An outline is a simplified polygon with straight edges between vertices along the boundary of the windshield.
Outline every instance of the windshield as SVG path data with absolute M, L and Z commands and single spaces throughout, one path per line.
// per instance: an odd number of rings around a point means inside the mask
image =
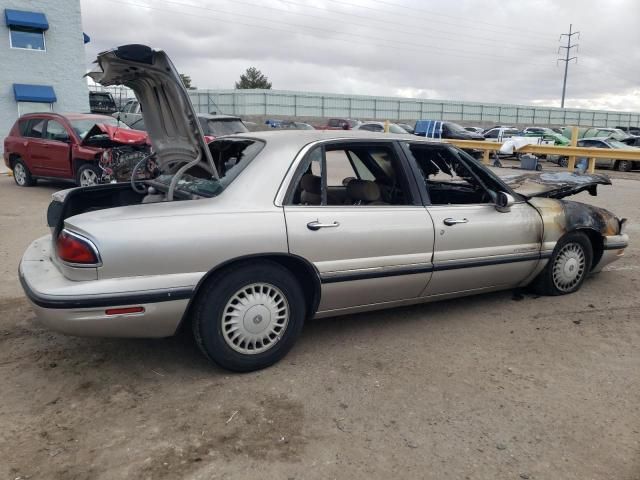
M 104 124 L 119 127 L 125 129 L 129 129 L 129 127 L 125 124 L 112 117 L 105 116 L 97 118 L 69 120 L 74 131 L 79 138 L 84 138 L 91 128 L 97 124 Z
M 448 122 L 447 125 L 452 131 L 464 132 L 465 133 L 468 131 L 463 128 L 463 127 L 455 123 Z
M 612 148 L 621 149 L 628 149 L 631 147 L 630 146 L 624 143 L 614 139 L 610 139 L 605 143 L 608 143 Z
M 390 124 L 389 127 L 389 132 L 392 133 L 403 134 L 407 134 L 408 132 L 401 127 L 397 125 L 393 124 Z
M 233 119 L 228 120 L 214 119 L 208 119 L 206 122 L 205 134 L 216 136 L 228 135 L 238 133 L 246 133 L 248 130 L 241 120 Z
M 211 178 L 200 170 L 183 174 L 178 181 L 176 188 L 176 192 L 189 196 L 193 195 L 210 198 L 218 195 L 223 192 L 258 154 L 264 146 L 263 142 L 255 140 L 228 138 L 213 141 L 208 145 L 219 174 L 219 179 Z M 174 175 L 170 174 L 164 174 L 157 177 L 153 182 L 161 184 L 168 187 Z

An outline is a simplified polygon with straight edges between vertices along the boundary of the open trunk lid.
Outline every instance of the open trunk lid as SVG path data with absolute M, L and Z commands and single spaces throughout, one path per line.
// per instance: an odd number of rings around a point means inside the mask
M 157 166 L 162 173 L 174 173 L 188 165 L 201 167 L 210 173 L 213 178 L 220 178 L 206 143 L 202 129 L 188 95 L 176 69 L 164 51 L 154 50 L 147 46 L 134 44 L 122 46 L 100 53 L 96 59 L 97 67 L 87 75 L 102 86 L 124 85 L 132 89 L 140 103 L 146 127 L 156 158 Z
M 582 192 L 586 190 L 592 195 L 597 195 L 597 185 L 611 185 L 611 180 L 607 175 L 601 174 L 581 174 L 569 172 L 534 172 L 530 173 L 515 175 L 503 176 L 500 178 L 516 192 L 527 197 L 543 197 L 559 199 Z

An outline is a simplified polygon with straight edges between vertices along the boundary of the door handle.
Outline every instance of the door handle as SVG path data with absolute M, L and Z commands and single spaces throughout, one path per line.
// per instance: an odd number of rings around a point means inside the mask
M 467 223 L 468 223 L 468 219 L 467 218 L 459 219 L 449 218 L 445 218 L 443 222 L 445 225 L 450 226 L 458 224 Z
M 316 231 L 322 228 L 335 228 L 339 226 L 340 224 L 339 222 L 335 221 L 332 223 L 321 223 L 318 221 L 312 221 L 307 224 L 307 227 L 309 230 Z

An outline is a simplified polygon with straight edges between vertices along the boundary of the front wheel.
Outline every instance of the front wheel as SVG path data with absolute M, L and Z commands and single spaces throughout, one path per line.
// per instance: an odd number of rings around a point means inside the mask
M 533 282 L 532 287 L 540 294 L 555 296 L 568 294 L 579 290 L 591 268 L 593 253 L 591 242 L 585 234 L 580 232 L 571 232 L 562 237 L 558 242 L 546 267 Z
M 86 187 L 96 185 L 100 182 L 101 173 L 99 168 L 93 165 L 89 164 L 85 164 L 80 167 L 77 173 L 76 183 L 82 187 Z
M 306 313 L 304 296 L 298 282 L 292 273 L 277 263 L 266 261 L 260 261 L 255 263 L 238 265 L 213 276 L 203 287 L 195 302 L 192 318 L 193 333 L 199 347 L 208 358 L 220 366 L 232 371 L 245 372 L 266 368 L 284 357 L 294 344 L 302 329 Z
M 563 168 L 567 168 L 569 163 L 568 157 L 560 157 L 558 161 L 559 166 Z

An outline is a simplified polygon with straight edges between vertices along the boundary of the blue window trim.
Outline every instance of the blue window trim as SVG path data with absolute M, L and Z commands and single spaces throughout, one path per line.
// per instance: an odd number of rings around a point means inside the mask
M 57 100 L 53 86 L 45 85 L 17 84 L 13 83 L 14 97 L 17 102 L 27 102 L 50 103 L 55 103 Z
M 15 27 L 29 28 L 43 32 L 49 29 L 49 25 L 45 14 L 44 13 L 5 9 L 4 12 L 6 24 L 8 28 Z

